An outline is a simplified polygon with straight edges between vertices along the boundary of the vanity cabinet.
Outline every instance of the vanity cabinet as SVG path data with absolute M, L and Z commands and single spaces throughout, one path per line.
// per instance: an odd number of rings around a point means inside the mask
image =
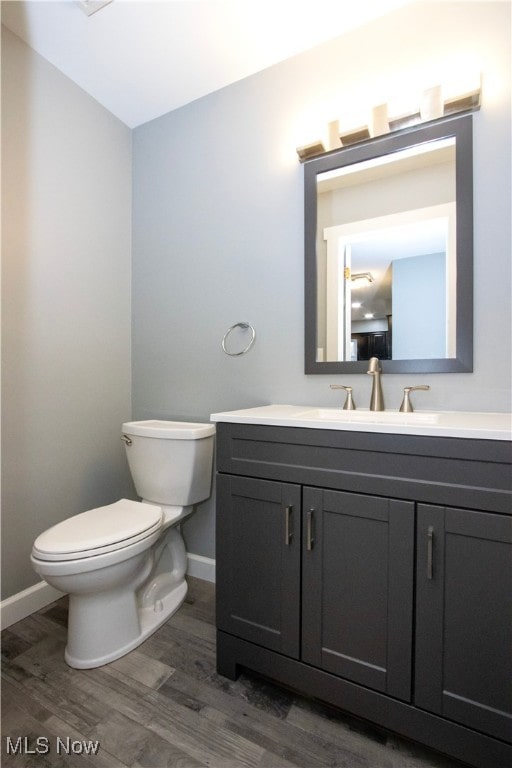
M 417 583 L 415 704 L 428 710 L 505 740 L 512 741 L 512 518 L 462 509 L 419 505 L 417 531 Z
M 222 512 L 217 521 L 217 624 L 220 629 L 380 691 L 386 692 L 408 701 L 411 694 L 412 595 L 413 573 L 413 511 L 411 503 L 304 487 L 304 506 L 301 502 L 301 488 L 297 485 L 219 474 L 217 501 Z
M 300 644 L 299 624 L 300 618 L 300 524 L 295 517 L 301 502 L 301 487 L 296 485 L 220 474 L 217 479 L 217 503 L 222 512 L 217 519 L 216 583 L 222 585 L 217 591 L 217 623 L 224 631 L 294 658 L 299 658 Z
M 406 701 L 411 698 L 411 668 L 414 552 L 413 543 L 414 508 L 411 502 L 307 487 L 304 491 L 303 519 L 302 590 L 302 660 L 336 675 Z
M 219 423 L 217 427 L 217 671 L 233 680 L 243 666 L 480 768 L 504 768 L 512 763 L 512 617 L 511 613 L 512 543 L 510 444 L 505 442 L 256 425 Z

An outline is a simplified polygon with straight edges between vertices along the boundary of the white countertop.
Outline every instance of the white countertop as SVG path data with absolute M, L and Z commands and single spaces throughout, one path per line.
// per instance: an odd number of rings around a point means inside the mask
M 277 404 L 211 414 L 211 422 L 221 422 L 254 424 L 351 431 L 465 438 L 491 440 L 512 440 L 512 413 L 467 412 L 459 411 L 415 411 L 409 414 L 395 411 L 372 412 L 365 409 L 347 411 L 337 408 L 331 408 L 285 405 Z

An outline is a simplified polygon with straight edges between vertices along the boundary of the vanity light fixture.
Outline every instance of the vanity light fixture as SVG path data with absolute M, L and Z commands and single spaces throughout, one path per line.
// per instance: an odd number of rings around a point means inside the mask
M 366 287 L 372 283 L 373 283 L 374 279 L 370 272 L 365 272 L 363 273 L 353 273 L 350 278 L 353 284 L 352 287 L 355 288 Z
M 470 73 L 465 77 L 465 81 L 450 89 L 440 84 L 433 85 L 417 95 L 417 105 L 409 108 L 404 114 L 394 115 L 389 103 L 383 103 L 372 107 L 369 111 L 368 124 L 356 127 L 342 127 L 338 119 L 328 122 L 325 137 L 295 148 L 301 163 L 311 158 L 382 135 L 458 113 L 478 110 L 480 106 L 481 92 L 481 73 Z

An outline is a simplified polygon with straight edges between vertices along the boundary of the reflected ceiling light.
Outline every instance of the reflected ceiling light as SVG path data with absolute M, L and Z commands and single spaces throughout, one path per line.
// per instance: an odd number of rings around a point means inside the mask
M 373 319 L 374 317 L 374 313 L 365 313 L 364 316 L 365 319 Z
M 359 309 L 362 307 L 362 303 L 360 302 L 353 302 L 351 305 L 352 308 L 355 309 Z
M 370 284 L 375 280 L 370 272 L 365 272 L 363 273 L 352 273 L 351 278 L 352 284 L 352 288 L 366 287 Z

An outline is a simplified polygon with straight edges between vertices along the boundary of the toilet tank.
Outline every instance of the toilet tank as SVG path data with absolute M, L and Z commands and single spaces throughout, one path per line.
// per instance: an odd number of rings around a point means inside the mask
M 146 501 L 164 505 L 181 506 L 193 505 L 210 497 L 211 487 L 215 428 L 214 424 L 157 420 L 125 422 L 122 429 L 130 471 L 139 496 Z

